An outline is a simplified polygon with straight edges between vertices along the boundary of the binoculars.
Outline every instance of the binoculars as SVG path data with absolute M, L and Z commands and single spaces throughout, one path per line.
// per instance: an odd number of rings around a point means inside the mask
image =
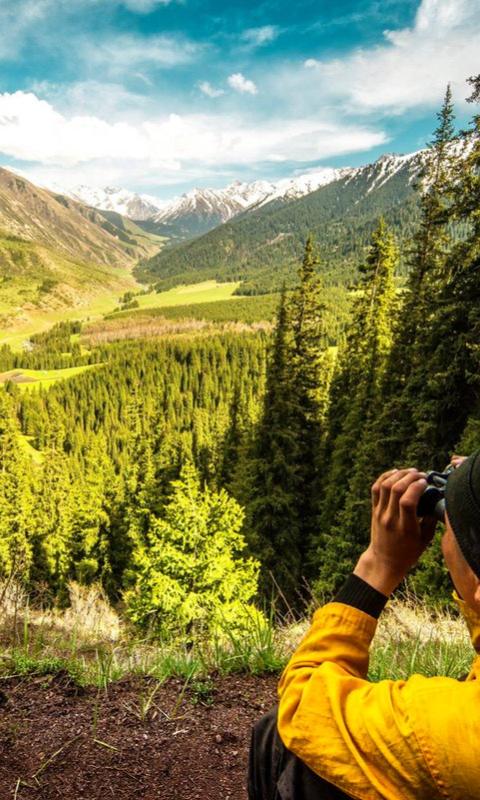
M 417 507 L 417 516 L 422 517 L 434 517 L 439 521 L 444 522 L 445 518 L 445 491 L 448 478 L 455 468 L 450 466 L 443 472 L 431 471 L 426 474 L 427 485 L 421 497 Z

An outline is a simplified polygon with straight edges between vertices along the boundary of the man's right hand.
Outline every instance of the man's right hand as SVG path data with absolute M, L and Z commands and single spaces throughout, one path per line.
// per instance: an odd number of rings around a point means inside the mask
M 360 558 L 354 573 L 387 596 L 392 593 L 419 559 L 434 535 L 436 521 L 430 518 L 423 520 L 418 519 L 416 512 L 419 500 L 426 487 L 425 474 L 414 468 L 399 470 L 391 470 L 381 475 L 372 486 L 372 516 L 370 545 Z

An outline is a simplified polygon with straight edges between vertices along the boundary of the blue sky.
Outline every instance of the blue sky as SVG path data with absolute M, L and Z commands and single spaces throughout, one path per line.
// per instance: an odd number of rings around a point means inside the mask
M 48 185 L 117 185 L 167 199 L 194 186 L 223 186 L 234 180 L 273 179 L 309 171 L 321 165 L 351 166 L 369 162 L 384 152 L 408 152 L 426 145 L 447 82 L 452 82 L 459 124 L 465 124 L 472 109 L 465 104 L 466 76 L 479 72 L 478 45 L 480 34 L 479 0 L 381 0 L 248 2 L 205 0 L 0 0 L 0 26 L 6 34 L 0 43 L 0 163 L 17 168 L 33 180 Z

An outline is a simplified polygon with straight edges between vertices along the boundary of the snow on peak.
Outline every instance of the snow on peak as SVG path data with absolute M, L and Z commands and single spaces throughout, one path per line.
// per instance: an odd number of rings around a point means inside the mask
M 109 186 L 102 188 L 91 187 L 86 185 L 80 185 L 63 191 L 66 195 L 87 205 L 106 211 L 112 211 L 135 220 L 147 220 L 157 213 L 162 205 L 161 201 L 146 195 L 140 195 L 125 189 Z
M 352 173 L 352 168 L 338 169 L 326 167 L 295 177 L 282 179 L 275 182 L 259 180 L 248 183 L 237 180 L 228 185 L 225 189 L 193 189 L 167 204 L 154 218 L 157 223 L 170 223 L 184 216 L 197 213 L 202 216 L 216 219 L 218 223 L 227 221 L 243 211 L 260 207 L 274 200 L 290 200 L 299 198 L 329 183 Z
M 274 182 L 261 179 L 251 182 L 234 181 L 224 188 L 194 188 L 171 200 L 165 201 L 112 186 L 97 188 L 81 185 L 62 192 L 71 197 L 98 209 L 114 211 L 136 220 L 150 220 L 167 225 L 188 218 L 202 220 L 210 228 L 227 221 L 244 211 L 259 208 L 273 201 L 291 201 L 302 197 L 338 180 L 351 180 L 361 175 L 367 179 L 367 193 L 380 187 L 404 167 L 410 172 L 411 180 L 419 170 L 425 158 L 426 150 L 421 150 L 407 155 L 383 154 L 374 162 L 361 167 L 351 168 L 318 167 L 296 176 L 284 178 Z

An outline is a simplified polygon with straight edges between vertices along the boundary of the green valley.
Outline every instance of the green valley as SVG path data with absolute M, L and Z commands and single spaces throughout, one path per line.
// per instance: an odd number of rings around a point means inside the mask
M 177 287 L 140 288 L 133 280 L 123 294 L 96 296 L 96 318 L 81 319 L 76 308 L 55 310 L 57 324 L 32 332 L 16 351 L 0 342 L 0 450 L 4 478 L 0 484 L 0 565 L 7 576 L 21 565 L 21 580 L 30 592 L 46 585 L 52 602 L 63 603 L 71 583 L 99 584 L 114 604 L 120 601 L 129 625 L 143 636 L 168 642 L 180 635 L 194 642 L 217 634 L 226 618 L 229 627 L 265 622 L 260 607 L 275 595 L 275 613 L 302 612 L 314 593 L 335 592 L 369 538 L 370 486 L 375 476 L 396 463 L 442 468 L 455 448 L 468 452 L 478 446 L 480 403 L 477 387 L 478 359 L 478 208 L 480 139 L 460 158 L 452 149 L 451 109 L 447 101 L 426 165 L 429 190 L 417 195 L 400 169 L 384 184 L 376 173 L 374 188 L 345 179 L 273 210 L 266 206 L 187 245 L 162 251 L 151 264 L 216 239 L 225 243 L 233 230 L 278 220 L 293 227 L 298 211 L 298 231 L 317 218 L 325 227 L 325 237 L 308 236 L 298 257 L 295 244 L 287 262 L 278 259 L 268 272 L 269 286 L 281 291 L 240 297 L 264 259 L 252 243 L 251 276 L 237 274 L 239 251 L 230 245 L 230 262 L 222 249 L 230 281 L 221 282 L 202 268 L 191 283 L 192 272 L 169 276 Z M 435 558 L 435 546 L 411 580 L 419 591 L 429 584 L 431 602 L 448 603 L 445 575 Z M 288 267 L 289 283 L 277 286 Z

